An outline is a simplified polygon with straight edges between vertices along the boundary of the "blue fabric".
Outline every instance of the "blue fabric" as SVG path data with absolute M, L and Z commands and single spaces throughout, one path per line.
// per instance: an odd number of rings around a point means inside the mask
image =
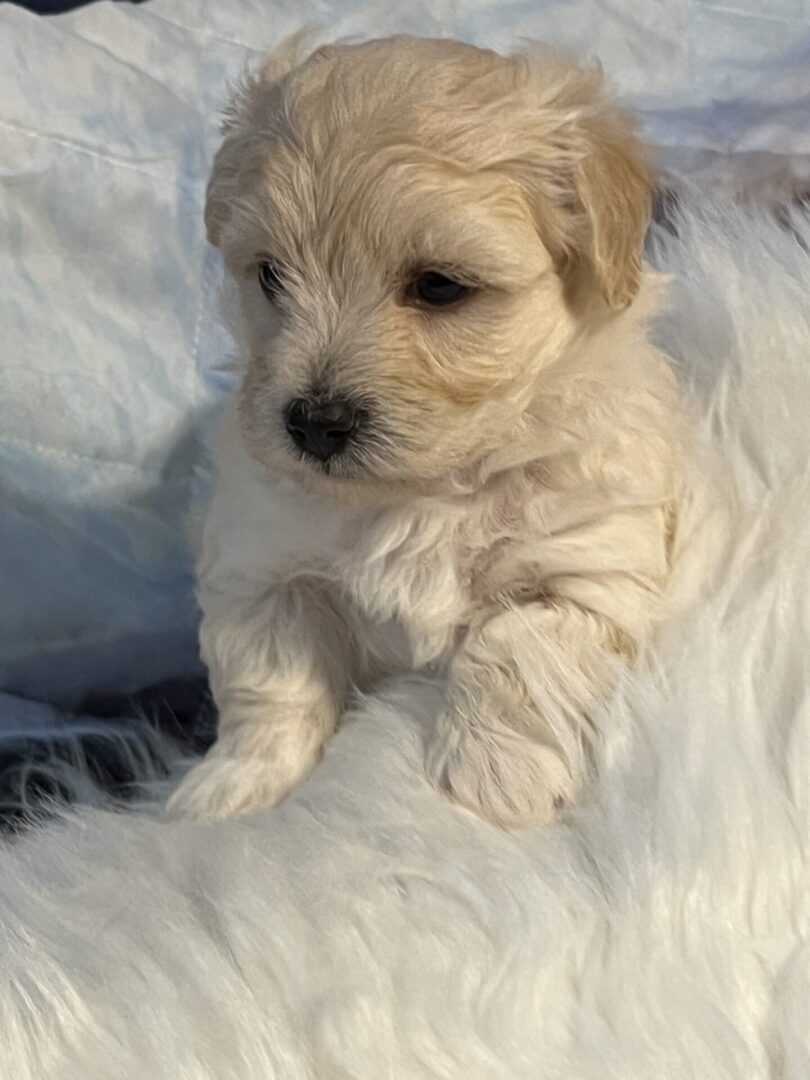
M 810 181 L 810 0 L 714 2 L 702 0 L 465 0 L 450 5 L 421 0 L 403 6 L 377 0 L 267 0 L 154 0 L 145 6 L 98 4 L 47 21 L 9 4 L 0 5 L 0 685 L 0 690 L 71 705 L 93 689 L 129 689 L 198 668 L 188 523 L 205 491 L 204 437 L 230 380 L 226 371 L 230 343 L 217 325 L 215 296 L 220 264 L 204 242 L 202 214 L 206 173 L 217 139 L 217 115 L 227 78 L 238 73 L 246 58 L 307 23 L 320 22 L 328 37 L 406 31 L 457 36 L 505 47 L 522 35 L 556 41 L 599 56 L 628 103 L 640 112 L 646 130 L 681 167 L 719 183 L 723 156 L 732 151 L 755 183 L 775 181 L 791 170 L 800 183 Z

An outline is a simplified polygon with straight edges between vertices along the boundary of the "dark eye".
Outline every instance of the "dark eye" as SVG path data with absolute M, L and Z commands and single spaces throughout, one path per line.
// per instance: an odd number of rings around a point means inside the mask
M 449 306 L 458 302 L 472 291 L 471 287 L 462 284 L 436 271 L 426 271 L 415 278 L 411 286 L 412 295 L 421 303 L 433 307 Z
M 258 265 L 258 275 L 259 283 L 263 291 L 268 298 L 273 299 L 283 290 L 283 283 L 279 272 L 275 264 L 268 260 L 261 260 Z

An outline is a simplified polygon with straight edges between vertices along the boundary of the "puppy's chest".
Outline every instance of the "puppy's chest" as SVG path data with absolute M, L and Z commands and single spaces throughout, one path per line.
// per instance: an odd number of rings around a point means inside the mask
M 348 543 L 339 562 L 342 586 L 374 627 L 380 644 L 389 650 L 406 651 L 408 664 L 416 668 L 442 662 L 454 649 L 463 630 L 505 599 L 510 590 L 509 573 L 510 555 L 515 543 L 512 533 L 520 527 L 517 519 L 506 529 L 493 530 L 487 514 L 446 506 L 440 511 L 384 515 L 363 523 L 346 537 Z

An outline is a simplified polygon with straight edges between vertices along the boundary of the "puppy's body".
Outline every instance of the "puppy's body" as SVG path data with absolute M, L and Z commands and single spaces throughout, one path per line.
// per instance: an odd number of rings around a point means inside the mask
M 208 227 L 240 285 L 238 331 L 248 366 L 239 402 L 224 423 L 216 485 L 199 568 L 203 651 L 220 711 L 219 743 L 174 796 L 174 809 L 197 816 L 217 816 L 279 801 L 313 766 L 353 692 L 394 671 L 431 668 L 447 675 L 448 699 L 427 758 L 432 777 L 465 804 L 506 825 L 545 820 L 575 789 L 594 711 L 610 688 L 617 664 L 631 659 L 662 611 L 673 512 L 676 397 L 671 372 L 645 335 L 660 289 L 650 279 L 636 298 L 647 193 L 631 140 L 589 75 L 554 61 L 548 70 L 450 43 L 403 40 L 323 51 L 285 76 L 270 70 L 243 95 L 209 188 Z M 353 403 L 348 447 L 324 461 L 301 449 L 285 408 L 305 398 Z M 434 310 L 414 301 L 409 281 L 434 267 L 469 284 L 460 303 Z M 255 284 L 255 267 L 271 254 L 274 268 L 272 306 Z M 462 115 L 437 123 L 435 112 L 448 102 Z M 498 127 L 495 105 L 505 103 L 514 113 Z M 478 110 L 477 144 L 469 142 L 474 109 Z

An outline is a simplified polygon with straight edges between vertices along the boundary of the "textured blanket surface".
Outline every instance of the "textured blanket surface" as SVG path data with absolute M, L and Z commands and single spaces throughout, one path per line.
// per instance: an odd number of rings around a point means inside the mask
M 120 814 L 86 809 L 0 848 L 0 1076 L 24 1080 L 295 1080 L 384 1077 L 501 1080 L 805 1080 L 810 1074 L 810 596 L 807 583 L 810 432 L 805 409 L 810 396 L 810 221 L 798 212 L 777 219 L 685 210 L 651 238 L 651 258 L 673 274 L 672 305 L 656 330 L 679 364 L 694 408 L 700 472 L 714 495 L 696 507 L 680 580 L 684 596 L 707 565 L 700 588 L 605 715 L 599 777 L 555 826 L 518 835 L 505 834 L 443 801 L 422 776 L 423 743 L 439 691 L 427 682 L 403 681 L 358 704 L 312 778 L 278 809 L 218 825 L 167 824 L 151 806 Z

